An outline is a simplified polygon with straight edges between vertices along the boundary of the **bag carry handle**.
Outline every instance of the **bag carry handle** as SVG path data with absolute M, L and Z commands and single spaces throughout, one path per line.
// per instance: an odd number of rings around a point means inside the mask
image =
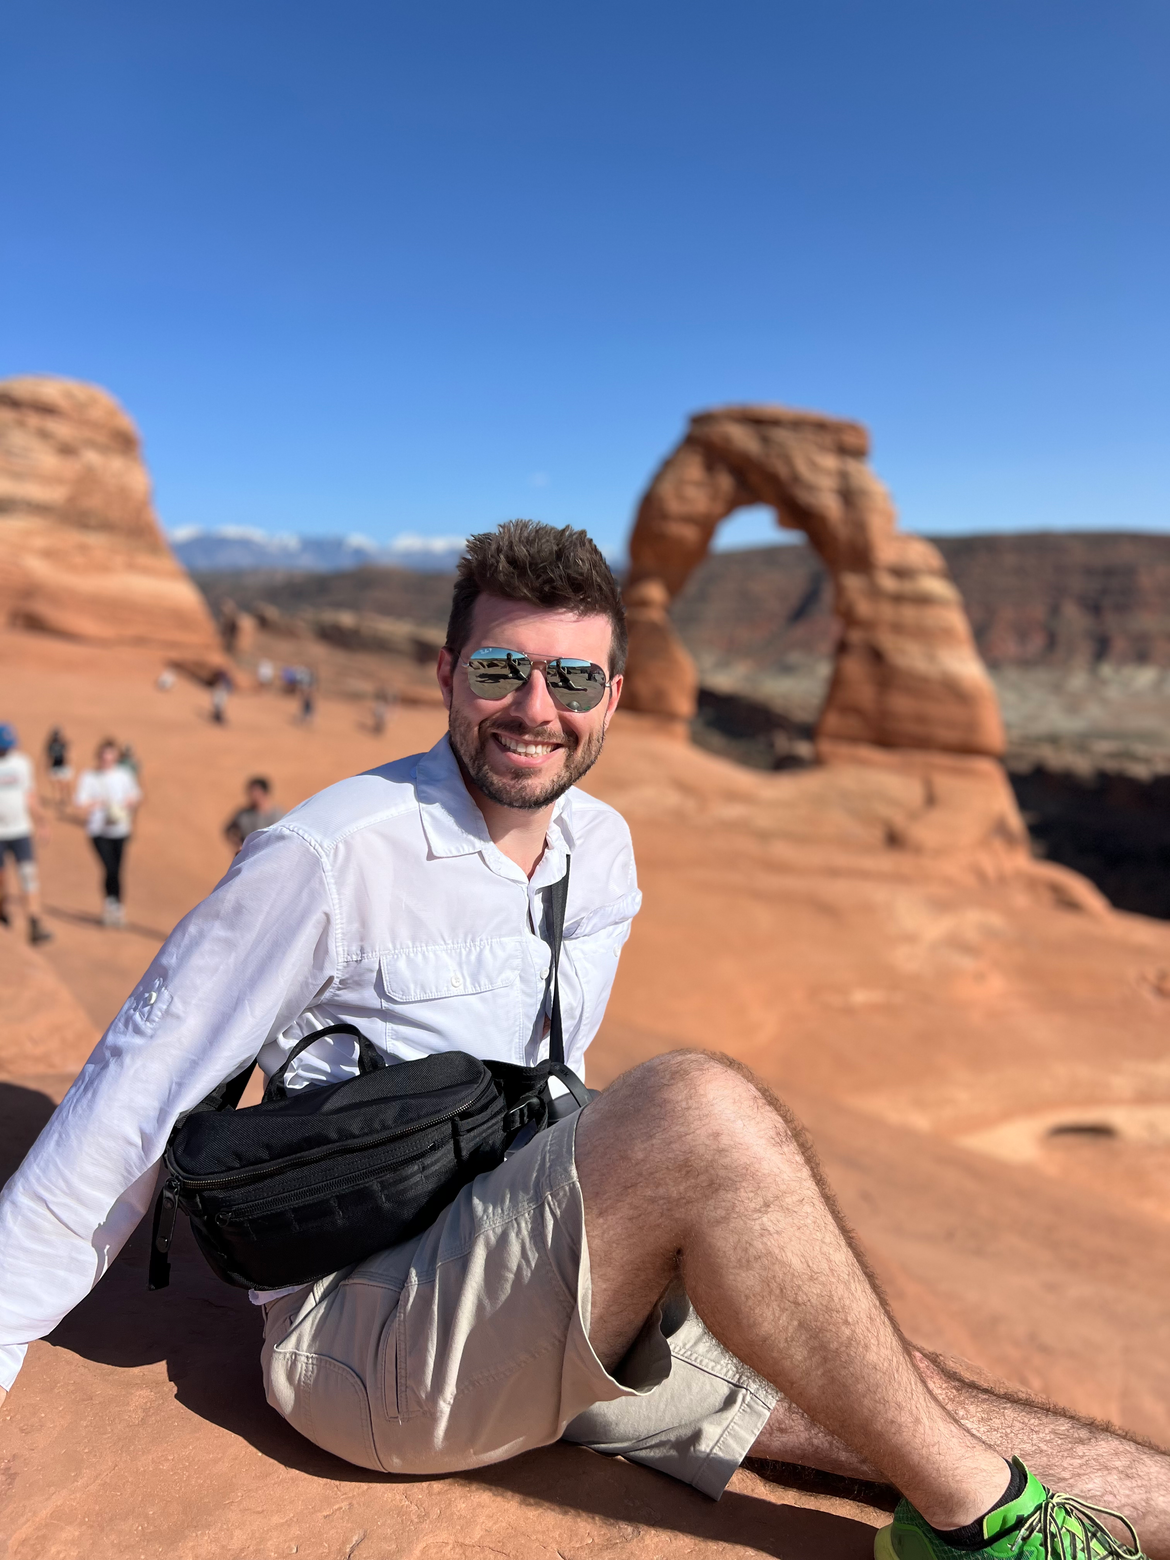
M 317 1041 L 335 1034 L 347 1034 L 357 1041 L 359 1075 L 371 1073 L 386 1065 L 379 1052 L 357 1027 L 348 1023 L 339 1023 L 318 1030 L 300 1039 L 290 1052 L 281 1067 L 270 1077 L 263 1096 L 263 1104 L 288 1099 L 289 1093 L 285 1080 L 289 1067 L 301 1053 Z

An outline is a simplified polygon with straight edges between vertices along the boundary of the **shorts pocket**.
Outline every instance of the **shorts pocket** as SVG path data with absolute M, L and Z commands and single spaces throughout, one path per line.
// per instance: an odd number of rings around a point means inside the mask
M 401 1304 L 396 1307 L 393 1316 L 384 1327 L 377 1351 L 376 1388 L 381 1400 L 382 1417 L 391 1424 L 401 1423 L 402 1403 L 399 1383 L 402 1375 L 401 1358 Z
M 301 1390 L 307 1410 L 305 1426 L 291 1422 L 319 1447 L 351 1463 L 377 1471 L 384 1471 L 375 1448 L 368 1395 L 365 1387 L 355 1372 L 340 1362 L 321 1356 L 305 1357 L 301 1378 Z

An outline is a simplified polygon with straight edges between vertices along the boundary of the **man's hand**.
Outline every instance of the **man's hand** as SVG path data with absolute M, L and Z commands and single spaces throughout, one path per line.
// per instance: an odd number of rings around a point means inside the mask
M 2 1407 L 7 1397 L 7 1390 L 0 1387 L 0 1407 Z

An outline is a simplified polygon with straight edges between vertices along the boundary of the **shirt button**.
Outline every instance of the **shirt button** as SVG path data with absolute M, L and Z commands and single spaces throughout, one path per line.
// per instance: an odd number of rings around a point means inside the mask
M 540 978 L 543 980 L 547 980 L 550 972 L 550 967 L 547 966 L 540 971 Z
M 450 983 L 451 987 L 457 989 L 463 986 L 463 978 L 458 974 L 454 974 L 451 976 Z

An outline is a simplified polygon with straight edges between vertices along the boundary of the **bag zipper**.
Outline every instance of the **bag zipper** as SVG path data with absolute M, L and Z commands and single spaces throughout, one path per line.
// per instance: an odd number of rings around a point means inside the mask
M 172 1175 L 164 1182 L 156 1208 L 149 1263 L 148 1288 L 153 1291 L 168 1287 L 170 1270 L 169 1251 L 177 1219 L 179 1193 L 181 1189 L 179 1181 Z
M 259 1216 L 266 1212 L 276 1211 L 283 1206 L 299 1206 L 306 1202 L 306 1192 L 299 1188 L 237 1205 L 230 1210 L 223 1210 L 214 1216 L 214 1223 L 221 1228 Z M 314 1201 L 327 1198 L 354 1187 L 372 1183 L 375 1177 L 366 1172 L 357 1172 L 313 1186 L 309 1198 Z M 428 1149 L 437 1145 L 429 1144 Z
M 351 1143 L 335 1143 L 255 1167 L 210 1177 L 187 1177 L 173 1163 L 168 1149 L 165 1162 L 172 1173 L 165 1190 L 196 1191 L 225 1188 L 245 1180 L 267 1178 L 275 1174 L 341 1154 L 373 1149 L 416 1132 L 422 1132 L 449 1122 L 478 1102 L 482 1095 L 495 1088 L 495 1080 L 489 1077 L 474 1096 L 453 1109 L 437 1117 L 384 1133 L 373 1139 L 365 1139 Z

